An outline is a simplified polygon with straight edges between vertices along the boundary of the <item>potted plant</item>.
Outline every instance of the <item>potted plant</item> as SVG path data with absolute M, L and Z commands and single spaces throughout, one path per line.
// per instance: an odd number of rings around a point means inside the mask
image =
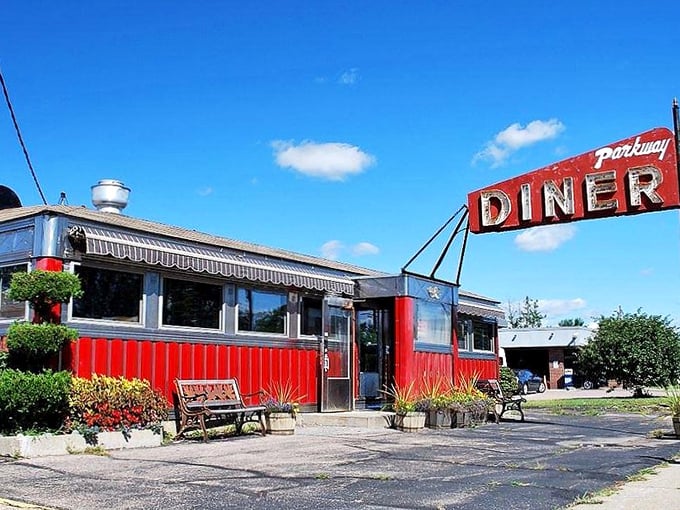
M 666 390 L 666 403 L 669 408 L 672 420 L 675 435 L 680 438 L 680 386 L 671 385 Z
M 422 390 L 421 395 L 420 405 L 426 413 L 425 426 L 429 428 L 446 428 L 451 427 L 452 415 L 451 409 L 452 397 L 452 385 L 450 381 L 440 376 L 429 377 L 425 374 L 421 386 Z
M 381 391 L 391 400 L 391 408 L 395 412 L 394 427 L 401 431 L 412 432 L 423 429 L 425 425 L 426 414 L 423 409 L 423 400 L 414 388 L 414 382 L 412 381 L 406 385 L 400 385 L 395 383 Z
M 265 407 L 265 415 L 266 429 L 267 433 L 275 435 L 289 435 L 294 434 L 296 422 L 296 417 L 299 411 L 299 402 L 303 397 L 298 394 L 297 388 L 294 388 L 290 382 L 285 383 L 273 382 L 263 391 L 264 399 L 262 403 Z

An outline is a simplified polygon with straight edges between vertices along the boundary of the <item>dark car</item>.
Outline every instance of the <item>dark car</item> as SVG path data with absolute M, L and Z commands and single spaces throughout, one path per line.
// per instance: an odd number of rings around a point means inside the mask
M 518 380 L 518 392 L 525 395 L 529 393 L 543 393 L 546 389 L 546 385 L 543 377 L 535 374 L 527 369 L 514 370 Z

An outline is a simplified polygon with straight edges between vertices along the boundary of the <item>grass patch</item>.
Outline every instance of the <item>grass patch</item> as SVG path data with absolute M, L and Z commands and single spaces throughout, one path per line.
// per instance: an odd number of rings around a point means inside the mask
M 320 480 L 326 480 L 330 479 L 330 474 L 328 473 L 318 473 L 315 475 L 315 479 Z
M 83 454 L 85 455 L 106 456 L 110 456 L 110 454 L 103 446 L 97 445 L 99 446 L 88 446 L 84 449 L 80 450 L 69 447 L 67 447 L 67 452 L 71 455 L 79 455 Z
M 548 400 L 534 400 L 528 401 L 523 405 L 523 409 L 544 409 L 556 414 L 577 414 L 594 416 L 609 413 L 660 414 L 667 414 L 668 410 L 664 405 L 665 397 L 651 397 L 635 398 L 628 396 L 626 397 L 586 398 Z
M 647 480 L 649 476 L 653 475 L 657 473 L 657 467 L 644 468 L 635 473 L 632 474 L 626 477 L 626 481 L 629 482 L 640 481 Z

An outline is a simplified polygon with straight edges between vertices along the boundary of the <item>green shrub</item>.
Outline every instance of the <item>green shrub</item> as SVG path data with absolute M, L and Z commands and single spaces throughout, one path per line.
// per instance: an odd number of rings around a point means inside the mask
M 44 364 L 49 358 L 58 354 L 65 345 L 77 339 L 78 335 L 77 330 L 61 325 L 45 323 L 35 324 L 24 322 L 15 322 L 8 327 L 6 344 L 10 355 L 10 364 L 15 368 L 41 370 Z
M 168 412 L 168 403 L 165 397 L 159 392 L 151 387 L 148 381 L 136 379 L 128 380 L 121 377 L 115 378 L 93 374 L 91 379 L 74 378 L 70 398 L 70 425 L 74 428 L 85 427 L 103 430 L 116 430 L 132 428 L 143 428 L 152 426 L 167 418 Z
M 79 277 L 71 273 L 37 270 L 30 272 L 19 272 L 12 275 L 8 295 L 9 299 L 17 301 L 28 301 L 30 305 L 40 317 L 44 321 L 52 322 L 51 308 L 56 304 L 68 302 L 73 297 L 81 297 L 83 293 Z
M 12 434 L 25 431 L 39 432 L 56 430 L 61 428 L 68 413 L 68 400 L 72 378 L 68 372 L 57 372 L 47 371 L 37 374 L 10 369 L 0 370 L 0 434 Z
M 8 367 L 8 361 L 9 353 L 6 351 L 0 351 L 0 371 L 1 371 Z
M 518 382 L 517 377 L 513 370 L 507 367 L 500 367 L 500 379 L 499 383 L 502 391 L 505 396 L 510 396 L 518 392 Z

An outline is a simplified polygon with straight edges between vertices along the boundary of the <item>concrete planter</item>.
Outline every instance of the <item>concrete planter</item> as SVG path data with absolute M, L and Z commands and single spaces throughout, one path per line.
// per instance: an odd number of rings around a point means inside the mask
M 680 438 L 680 416 L 672 416 L 672 421 L 675 435 Z
M 21 434 L 14 436 L 0 436 L 0 456 L 20 457 L 27 458 L 83 452 L 87 447 L 92 447 L 79 432 L 73 432 L 69 434 L 56 435 L 52 434 L 43 434 L 36 436 L 25 436 Z M 107 450 L 116 449 L 160 446 L 162 439 L 162 434 L 149 430 L 131 430 L 128 439 L 120 431 L 112 432 L 102 432 L 97 434 L 97 445 Z
M 394 420 L 394 424 L 397 429 L 406 432 L 414 432 L 423 429 L 425 426 L 426 412 L 408 412 L 406 413 L 396 413 Z
M 274 435 L 290 435 L 294 434 L 296 422 L 295 416 L 289 413 L 268 413 L 265 415 L 266 427 L 266 433 Z

